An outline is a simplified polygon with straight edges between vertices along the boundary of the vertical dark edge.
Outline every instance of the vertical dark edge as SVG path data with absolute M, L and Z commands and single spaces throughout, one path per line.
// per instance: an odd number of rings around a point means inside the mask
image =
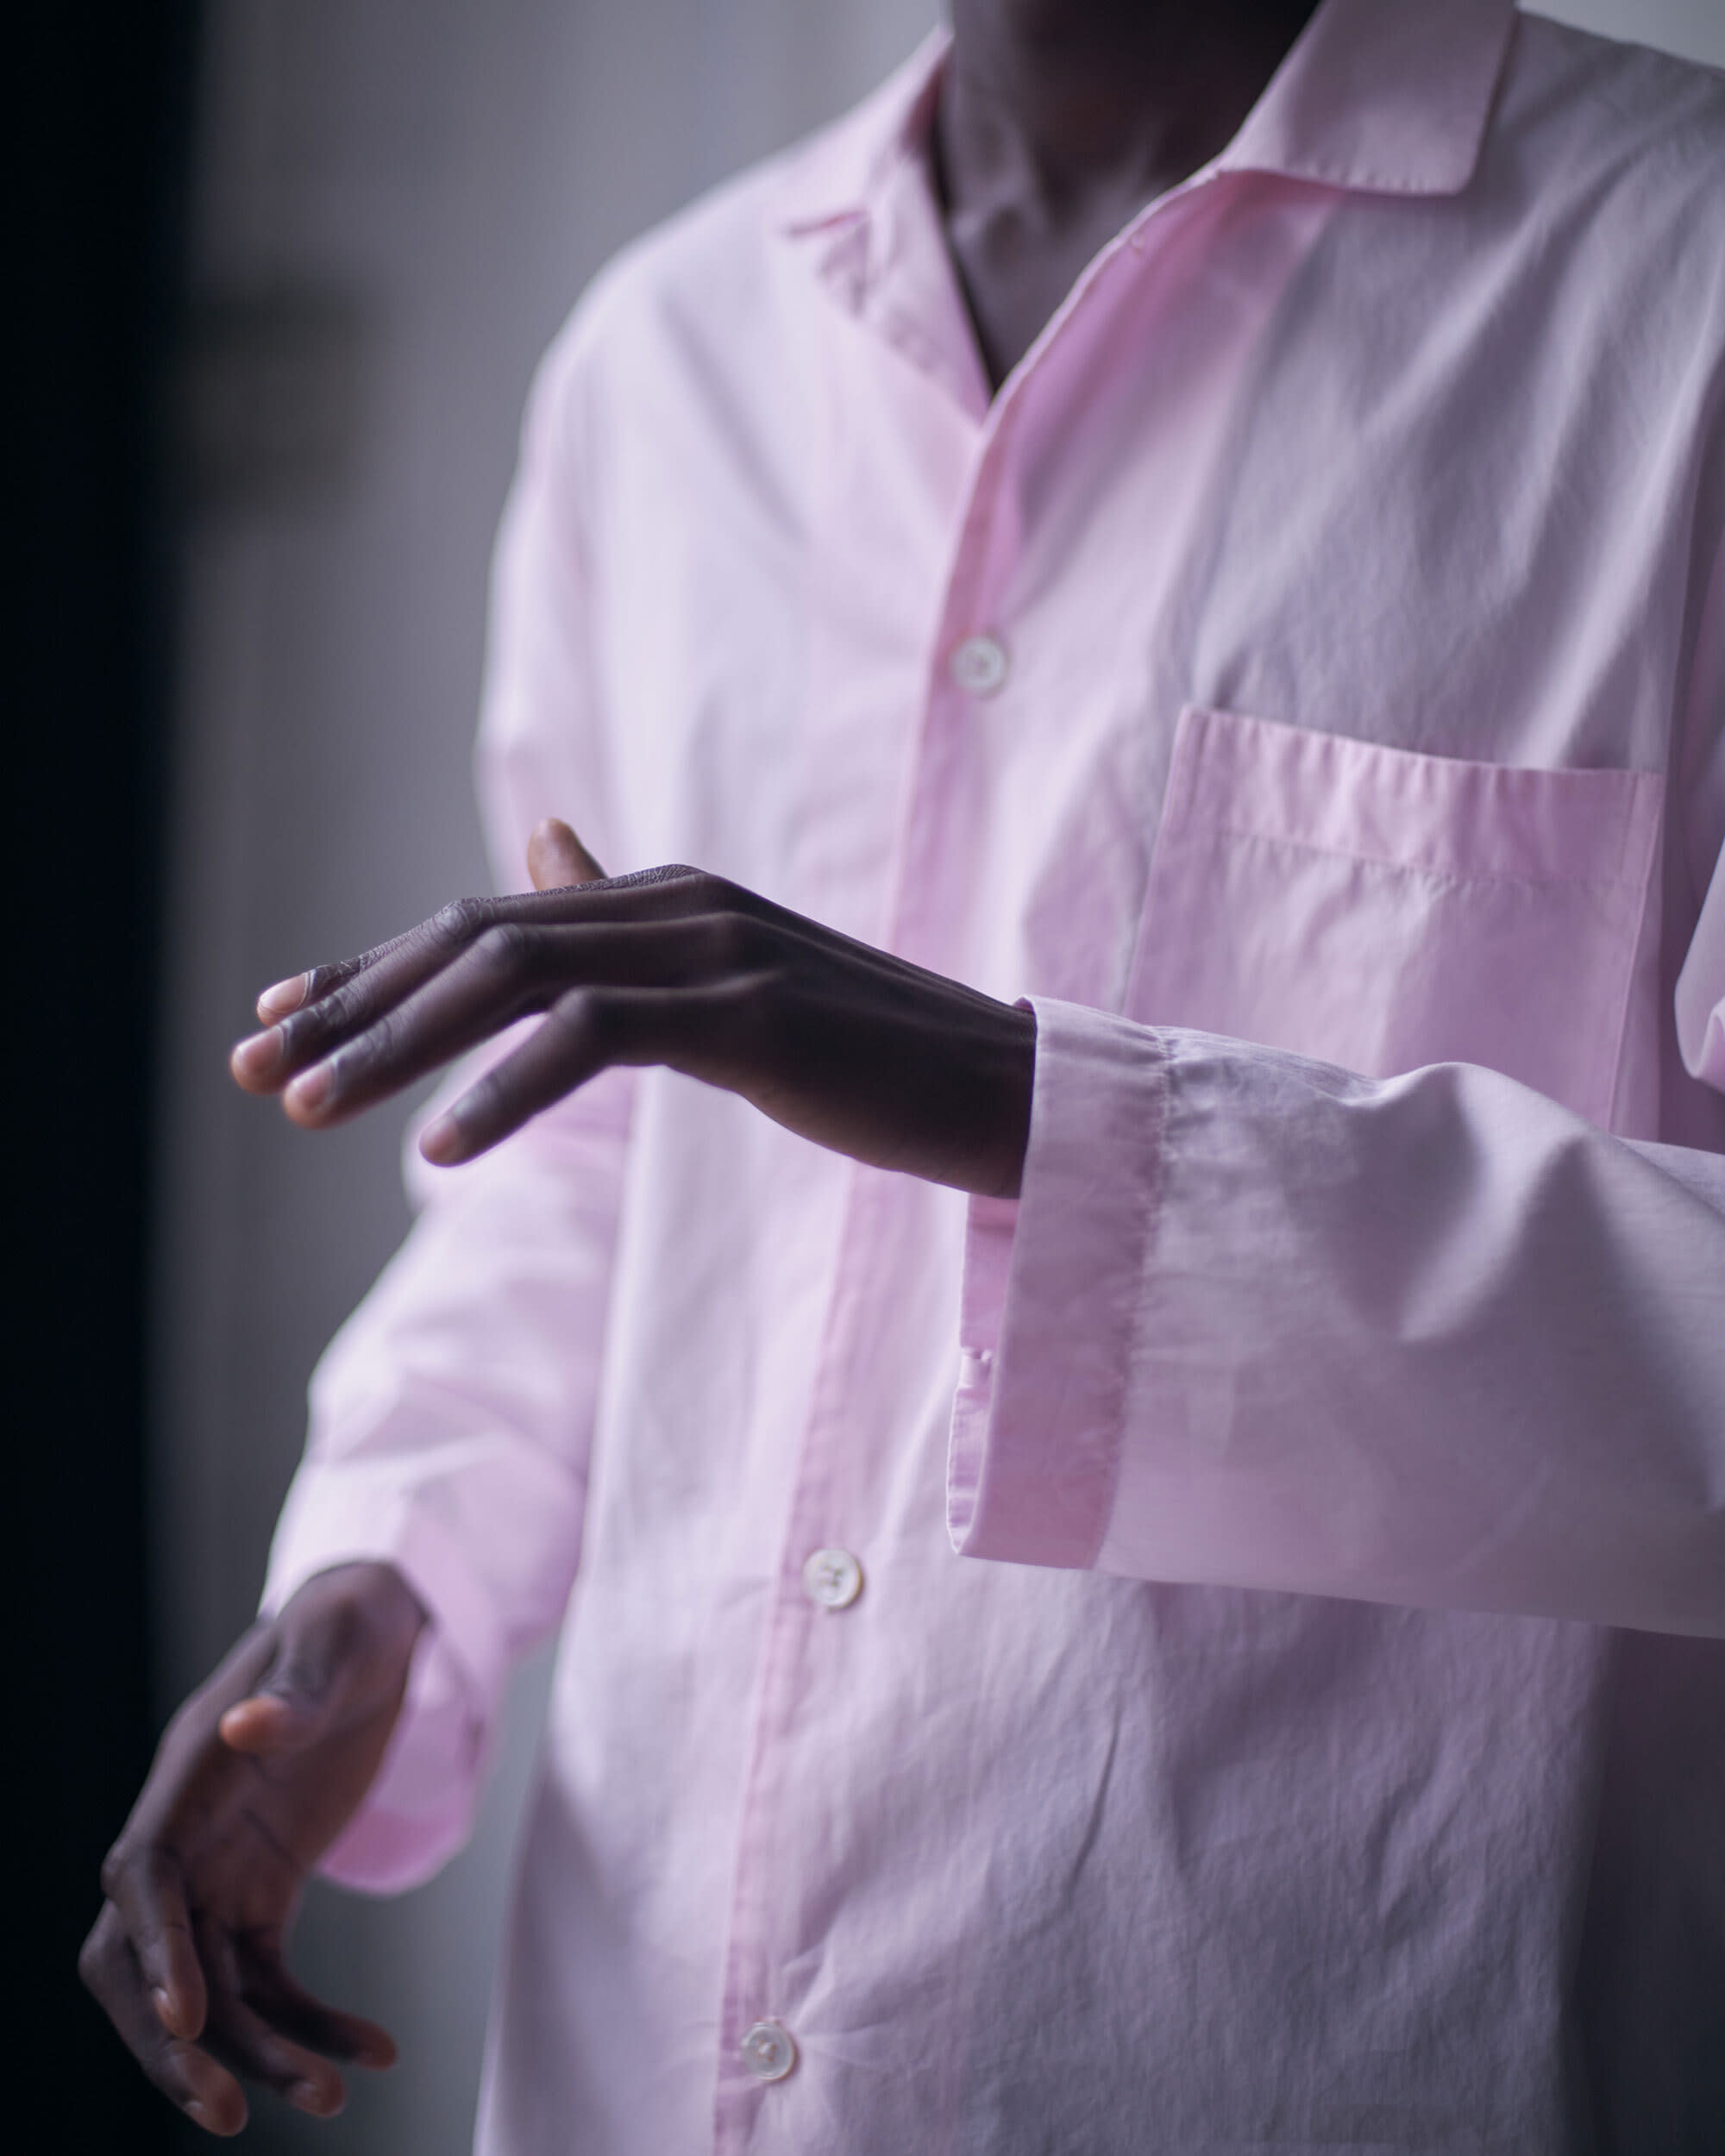
M 13 1023 L 7 1027 L 9 1299 L 12 1699 L 7 1755 L 24 1921 L 9 1930 L 25 2009 L 16 2097 L 35 2146 L 148 2153 L 181 2145 L 175 2117 L 142 2084 L 76 1980 L 77 1947 L 97 1907 L 97 1867 L 147 1764 L 153 1740 L 146 1534 L 147 1250 L 166 777 L 173 686 L 179 514 L 166 420 L 183 286 L 198 12 L 196 0 L 35 0 L 9 25 L 8 116 L 7 500 L 14 540 L 5 688 Z

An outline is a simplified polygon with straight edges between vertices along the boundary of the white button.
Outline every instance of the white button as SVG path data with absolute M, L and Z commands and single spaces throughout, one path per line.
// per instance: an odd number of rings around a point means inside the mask
M 762 2082 L 775 2082 L 787 2076 L 796 2063 L 796 2048 L 789 2033 L 777 2021 L 763 2021 L 753 2024 L 743 2036 L 739 2047 L 743 2062 L 752 2075 Z
M 952 680 L 965 693 L 988 697 L 997 692 L 1005 681 L 1008 669 L 1008 658 L 1003 644 L 994 636 L 987 633 L 973 636 L 958 643 L 951 652 L 949 663 Z
M 803 1589 L 810 1601 L 830 1611 L 842 1610 L 854 1602 L 862 1589 L 862 1575 L 859 1561 L 849 1552 L 840 1548 L 821 1548 L 808 1556 L 801 1573 Z

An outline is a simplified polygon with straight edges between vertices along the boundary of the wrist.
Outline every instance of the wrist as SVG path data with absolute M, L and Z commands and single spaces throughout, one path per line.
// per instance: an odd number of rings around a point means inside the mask
M 309 1576 L 284 1605 L 277 1621 L 279 1626 L 313 1616 L 350 1635 L 355 1648 L 364 1644 L 392 1650 L 405 1658 L 430 1620 L 429 1612 L 397 1564 L 387 1559 L 347 1560 Z

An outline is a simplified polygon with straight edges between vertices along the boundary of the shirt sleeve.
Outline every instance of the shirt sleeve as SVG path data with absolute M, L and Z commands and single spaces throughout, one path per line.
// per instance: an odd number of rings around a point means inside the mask
M 1015 1218 L 996 1205 L 972 1209 L 965 1307 L 966 1378 L 955 1407 L 950 1498 L 952 1536 L 963 1553 L 1151 1578 L 1578 1618 L 1672 1632 L 1725 1633 L 1725 1158 L 1612 1137 L 1513 1081 L 1473 1065 L 1440 1065 L 1377 1082 L 1289 1054 L 1041 1001 L 1032 1140 Z
M 441 1172 L 423 1163 L 411 1132 L 405 1161 L 418 1217 L 406 1243 L 325 1355 L 311 1382 L 310 1438 L 273 1544 L 264 1607 L 275 1609 L 312 1573 L 354 1559 L 392 1560 L 430 1613 L 392 1747 L 365 1806 L 321 1867 L 345 1884 L 391 1892 L 430 1875 L 467 1835 L 509 1668 L 559 1622 L 575 1574 L 634 1079 L 617 1071 L 596 1080 L 473 1164 Z M 521 887 L 528 831 L 549 812 L 568 817 L 602 861 L 616 861 L 603 754 L 586 660 L 585 592 L 568 353 L 554 348 L 530 402 L 520 469 L 501 528 L 493 572 L 491 640 L 476 772 L 499 885 Z M 514 1031 L 455 1073 L 427 1115 L 520 1037 Z

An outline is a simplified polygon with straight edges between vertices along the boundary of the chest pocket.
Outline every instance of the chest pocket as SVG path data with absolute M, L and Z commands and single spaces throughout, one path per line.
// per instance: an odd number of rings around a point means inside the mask
M 1491 1066 L 1608 1127 L 1659 833 L 1664 780 L 1655 774 L 1512 768 L 1425 755 L 1221 712 L 1189 708 L 1182 714 L 1129 981 L 1126 1014 L 1148 1024 L 1186 1026 L 1293 1050 L 1377 1078 L 1449 1060 Z

